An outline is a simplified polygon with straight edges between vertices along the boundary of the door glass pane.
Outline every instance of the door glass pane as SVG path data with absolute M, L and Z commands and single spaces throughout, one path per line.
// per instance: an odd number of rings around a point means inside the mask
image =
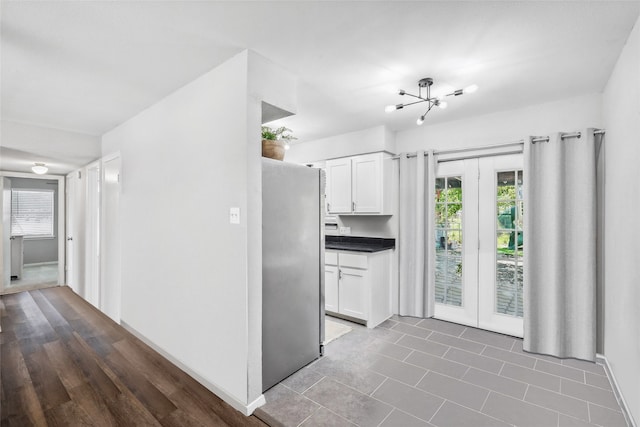
M 463 210 L 462 199 L 462 180 L 460 176 L 436 179 L 436 201 L 435 210 L 436 224 L 435 237 L 436 259 L 436 302 L 456 306 L 462 306 L 462 214 Z
M 497 172 L 497 179 L 496 222 L 497 226 L 496 241 L 496 291 L 495 312 L 517 317 L 523 317 L 523 269 L 522 258 L 524 245 L 522 227 L 524 210 L 522 185 L 523 185 L 522 171 Z

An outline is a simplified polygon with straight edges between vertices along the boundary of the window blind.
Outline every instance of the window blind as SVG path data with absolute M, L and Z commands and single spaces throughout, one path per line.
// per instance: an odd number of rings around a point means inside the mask
M 11 236 L 40 237 L 54 237 L 54 190 L 12 189 L 11 229 Z

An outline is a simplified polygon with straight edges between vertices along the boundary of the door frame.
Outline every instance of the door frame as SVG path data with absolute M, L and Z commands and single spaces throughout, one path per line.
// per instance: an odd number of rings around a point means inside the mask
M 57 286 L 65 285 L 65 270 L 66 260 L 65 256 L 66 230 L 66 202 L 65 198 L 66 190 L 65 182 L 66 176 L 62 175 L 39 175 L 31 173 L 14 172 L 6 171 L 0 171 L 0 177 L 15 178 L 23 178 L 45 180 L 56 180 L 58 183 L 58 219 L 57 223 L 58 249 L 58 281 Z M 0 281 L 0 295 L 6 291 L 3 281 Z M 1 258 L 0 263 L 4 263 Z M 8 267 L 3 265 L 3 269 Z

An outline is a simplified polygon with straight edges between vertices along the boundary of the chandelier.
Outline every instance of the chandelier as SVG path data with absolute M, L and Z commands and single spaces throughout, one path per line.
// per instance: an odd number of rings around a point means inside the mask
M 447 107 L 447 103 L 444 99 L 450 96 L 457 96 L 468 93 L 473 93 L 477 91 L 478 86 L 474 84 L 463 89 L 459 89 L 447 94 L 440 95 L 436 97 L 431 97 L 430 88 L 433 83 L 433 79 L 428 77 L 418 81 L 418 86 L 419 90 L 418 95 L 411 94 L 401 89 L 397 93 L 402 96 L 406 95 L 418 99 L 418 101 L 393 105 L 389 105 L 385 107 L 385 112 L 391 112 L 402 109 L 407 106 L 425 102 L 428 102 L 428 107 L 425 113 L 416 120 L 417 125 L 422 125 L 424 121 L 426 114 L 435 106 L 443 109 Z M 423 87 L 426 92 L 424 97 L 422 93 Z

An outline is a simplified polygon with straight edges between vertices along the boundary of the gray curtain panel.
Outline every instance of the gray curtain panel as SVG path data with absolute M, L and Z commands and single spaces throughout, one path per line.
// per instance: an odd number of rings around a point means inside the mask
M 434 196 L 435 172 L 433 154 L 420 151 L 416 157 L 409 158 L 406 153 L 400 155 L 399 246 L 399 314 L 404 316 L 423 317 L 433 317 L 435 299 L 434 276 L 434 251 L 432 247 L 434 239 L 434 227 L 432 219 L 432 210 Z
M 562 134 L 552 135 L 548 142 L 532 142 L 532 138 L 525 142 L 524 155 L 525 210 L 524 233 L 527 242 L 524 254 L 524 351 L 546 354 L 564 358 L 568 357 L 594 361 L 596 349 L 596 138 L 592 128 L 581 132 L 581 137 L 562 138 Z

